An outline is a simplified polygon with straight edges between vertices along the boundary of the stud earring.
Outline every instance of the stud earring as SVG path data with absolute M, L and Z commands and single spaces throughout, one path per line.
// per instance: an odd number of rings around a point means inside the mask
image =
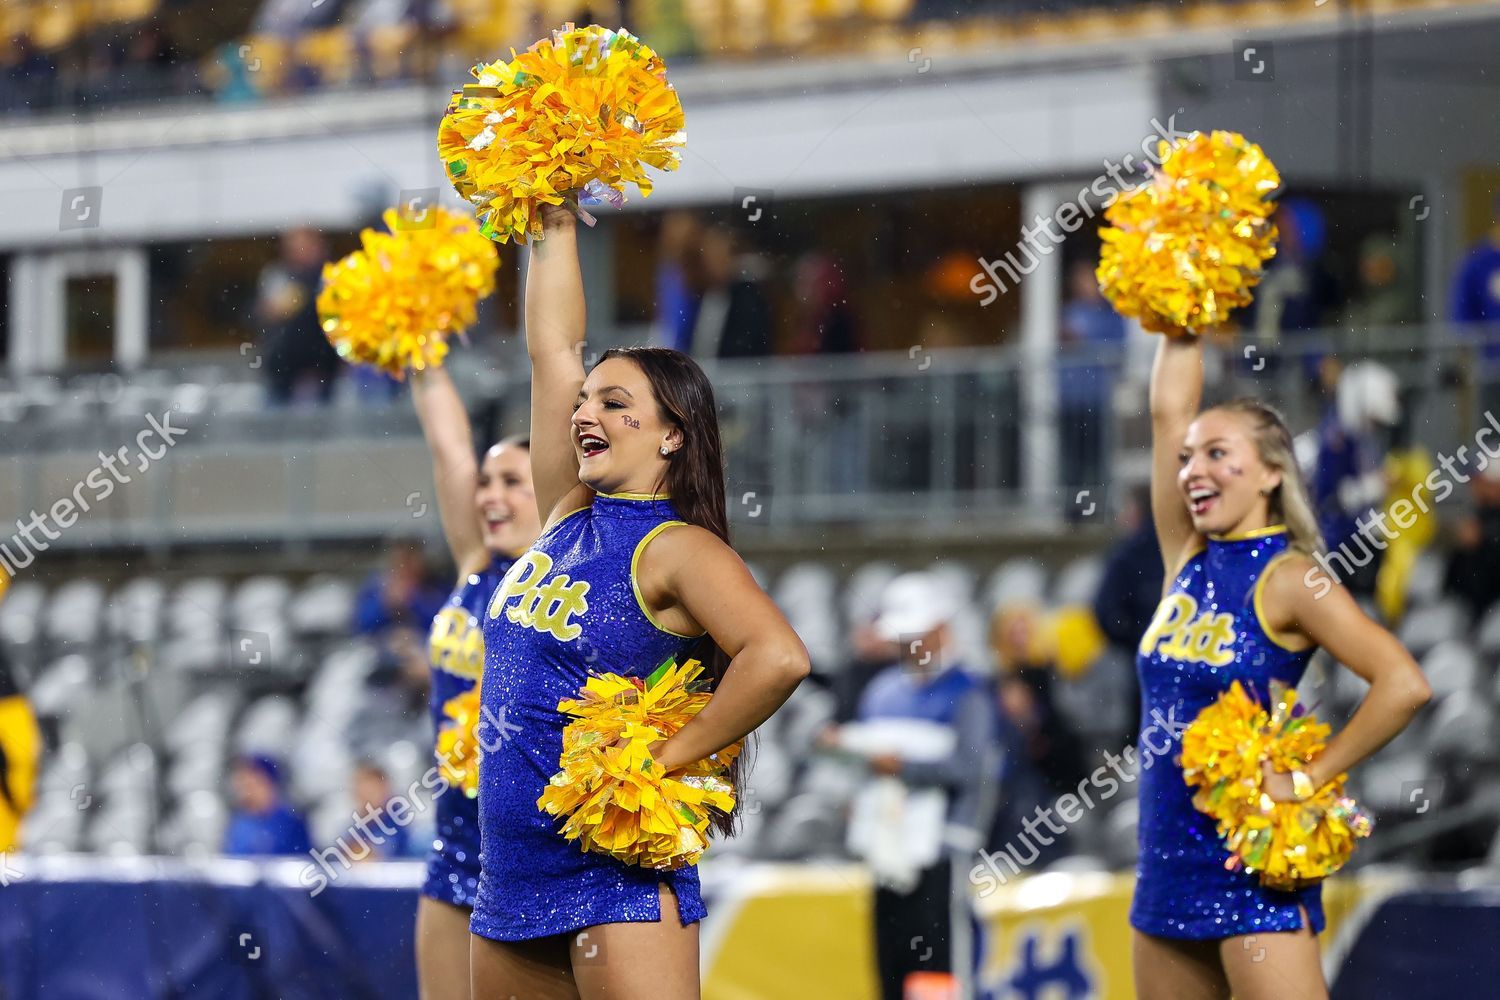
M 667 456 L 670 454 L 669 450 L 666 446 L 662 446 L 659 453 L 663 456 Z
M 1263 497 L 1269 497 L 1271 493 L 1271 490 L 1267 488 L 1261 488 L 1258 493 Z

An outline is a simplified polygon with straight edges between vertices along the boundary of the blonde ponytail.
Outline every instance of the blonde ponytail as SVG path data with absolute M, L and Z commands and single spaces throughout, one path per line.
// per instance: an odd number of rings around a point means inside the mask
M 1253 437 L 1262 463 L 1280 470 L 1282 478 L 1281 484 L 1269 495 L 1268 506 L 1271 523 L 1284 523 L 1287 527 L 1291 547 L 1312 556 L 1324 552 L 1324 543 L 1313 507 L 1295 457 L 1292 437 L 1283 417 L 1276 409 L 1252 397 L 1240 397 L 1213 408 L 1229 413 L 1242 415 L 1249 420 Z

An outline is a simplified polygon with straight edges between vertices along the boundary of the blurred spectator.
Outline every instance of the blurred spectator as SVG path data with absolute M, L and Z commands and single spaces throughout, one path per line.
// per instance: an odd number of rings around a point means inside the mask
M 425 559 L 422 543 L 414 539 L 396 539 L 388 547 L 385 567 L 372 573 L 360 591 L 356 601 L 354 628 L 358 634 L 373 635 L 393 625 L 405 625 L 425 632 L 446 600 L 447 594 L 430 574 Z
M 205 81 L 218 101 L 225 103 L 240 103 L 260 100 L 261 93 L 254 80 L 254 68 L 262 64 L 250 46 L 233 41 L 218 46 L 209 57 L 203 72 Z
M 1327 227 L 1322 209 L 1308 198 L 1290 198 L 1281 203 L 1273 217 L 1278 233 L 1277 252 L 1268 265 L 1247 313 L 1257 343 L 1268 349 L 1287 340 L 1283 335 L 1314 331 L 1331 324 L 1340 293 L 1337 281 L 1323 262 Z M 1303 358 L 1303 376 L 1310 383 L 1315 382 L 1321 354 L 1309 351 Z M 1274 359 L 1258 358 L 1269 364 L 1275 364 Z
M 426 731 L 426 715 L 430 676 L 426 633 L 410 626 L 394 626 L 382 633 L 375 667 L 367 677 L 362 699 L 349 723 L 345 736 L 354 753 L 364 755 L 377 754 L 406 739 L 421 743 L 431 738 Z
M 705 287 L 693 333 L 691 353 L 699 360 L 766 356 L 770 350 L 771 320 L 769 299 L 764 286 L 771 267 L 763 255 L 744 248 L 740 236 L 731 228 L 719 224 L 703 234 L 702 247 Z
M 37 773 L 42 743 L 37 721 L 30 704 L 21 688 L 5 650 L 0 646 L 0 852 L 15 851 L 20 823 L 34 802 Z M 0 598 L 7 582 L 4 571 L 0 569 Z
M 1418 321 L 1418 293 L 1413 274 L 1407 268 L 1395 239 L 1386 233 L 1367 237 L 1361 246 L 1358 273 L 1359 286 L 1344 312 L 1343 321 L 1345 326 L 1358 330 L 1410 323 Z
M 4 82 L 0 90 L 0 111 L 17 112 L 34 109 L 47 103 L 58 83 L 58 65 L 52 56 L 37 48 L 29 35 L 21 34 L 16 36 L 8 52 L 0 56 L 0 81 Z
M 900 660 L 880 672 L 864 691 L 854 722 L 825 731 L 821 744 L 863 757 L 875 778 L 858 792 L 850 824 L 850 848 L 871 866 L 876 880 L 874 912 L 877 959 L 883 998 L 900 1000 L 908 974 L 923 972 L 951 973 L 951 910 L 966 896 L 954 894 L 951 852 L 971 857 L 990 821 L 987 778 L 999 768 L 994 712 L 983 682 L 952 660 L 951 601 L 931 574 L 911 573 L 894 578 L 884 590 L 874 632 L 900 650 Z M 911 946 L 919 936 L 925 944 L 920 952 Z
M 1401 417 L 1396 376 L 1376 362 L 1363 361 L 1350 366 L 1338 376 L 1336 393 L 1319 426 L 1316 471 L 1312 479 L 1312 497 L 1328 551 L 1344 555 L 1330 564 L 1345 585 L 1358 594 L 1373 594 L 1384 544 L 1376 544 L 1360 527 L 1384 501 L 1387 486 L 1384 469 L 1387 433 Z
M 231 790 L 234 806 L 225 834 L 223 850 L 225 854 L 239 856 L 269 856 L 302 854 L 311 849 L 310 839 L 304 822 L 284 799 L 279 766 L 273 758 L 263 755 L 244 755 L 235 760 L 231 769 Z
M 794 279 L 794 297 L 797 313 L 791 352 L 799 354 L 839 354 L 857 352 L 863 348 L 856 318 L 848 299 L 848 286 L 843 270 L 832 256 L 821 251 L 814 251 L 804 255 L 796 261 Z
M 1493 464 L 1470 478 L 1469 487 L 1475 510 L 1458 523 L 1445 575 L 1445 590 L 1464 601 L 1476 620 L 1500 598 L 1500 471 Z
M 1049 804 L 1056 796 L 1075 789 L 1086 773 L 1082 744 L 1058 709 L 1054 696 L 1056 672 L 1046 653 L 1040 608 L 1024 602 L 997 606 L 990 623 L 990 645 L 1000 670 L 996 691 L 1000 709 L 1002 739 L 1008 754 L 1001 780 L 1004 793 L 990 838 L 993 845 L 1003 846 L 1021 832 L 1023 823 L 1039 805 Z M 1067 834 L 1060 834 L 1043 851 L 1042 864 L 1067 853 Z
M 1093 607 L 1095 616 L 1115 656 L 1102 660 L 1127 671 L 1129 696 L 1128 727 L 1122 735 L 1121 745 L 1134 745 L 1137 735 L 1140 702 L 1139 683 L 1135 668 L 1137 647 L 1162 598 L 1165 574 L 1150 504 L 1149 485 L 1141 484 L 1130 490 L 1121 520 L 1128 534 L 1108 552 Z
M 322 332 L 317 315 L 316 302 L 323 267 L 328 253 L 326 244 L 318 230 L 305 226 L 291 229 L 281 237 L 281 260 L 266 267 L 260 277 L 255 313 L 264 330 L 263 348 L 270 403 L 278 406 L 296 402 L 328 402 L 343 361 Z
M 377 844 L 373 835 L 368 842 L 369 850 L 357 859 L 361 861 L 383 861 L 398 860 L 410 856 L 410 814 L 403 818 L 392 812 L 390 806 L 393 797 L 387 772 L 371 759 L 365 758 L 357 762 L 353 771 L 352 792 L 356 815 L 381 816 L 371 824 L 379 829 L 382 842 Z M 385 834 L 385 828 L 394 828 L 394 834 Z
M 377 409 L 389 406 L 402 396 L 406 386 L 405 382 L 371 365 L 352 365 L 350 369 L 350 377 L 355 387 L 356 396 L 361 405 Z
M 1104 434 L 1113 390 L 1115 362 L 1110 352 L 1122 349 L 1125 341 L 1125 322 L 1101 294 L 1092 262 L 1075 260 L 1068 273 L 1070 296 L 1062 308 L 1059 329 L 1061 362 L 1058 369 L 1059 428 L 1062 447 L 1063 485 L 1070 490 L 1082 487 L 1100 488 L 1104 480 L 1105 439 Z M 1079 504 L 1067 506 L 1070 519 L 1081 517 Z
M 700 305 L 698 289 L 702 282 L 701 269 L 701 246 L 703 227 L 697 215 L 689 210 L 670 211 L 663 217 L 659 234 L 656 274 L 656 339 L 661 346 L 685 352 L 691 352 L 694 327 L 697 321 Z
M 1500 194 L 1496 194 L 1493 207 L 1493 224 L 1488 233 L 1469 248 L 1459 265 L 1453 281 L 1451 315 L 1454 322 L 1470 324 L 1500 324 Z M 1484 357 L 1492 361 L 1500 357 L 1500 339 L 1485 346 Z

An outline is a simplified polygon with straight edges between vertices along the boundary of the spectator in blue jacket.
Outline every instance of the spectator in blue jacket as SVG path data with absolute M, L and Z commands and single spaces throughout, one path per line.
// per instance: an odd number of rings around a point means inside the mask
M 224 854 L 240 856 L 274 856 L 304 854 L 312 848 L 305 823 L 286 800 L 282 789 L 279 764 L 270 756 L 250 754 L 236 758 L 231 771 L 231 788 L 236 807 L 226 829 L 223 848 Z
M 440 586 L 436 585 L 428 571 L 421 542 L 414 539 L 396 539 L 389 547 L 386 566 L 369 577 L 358 595 L 355 612 L 355 632 L 365 635 L 374 635 L 394 626 L 406 626 L 426 632 L 448 597 Z
M 1469 324 L 1489 324 L 1500 323 L 1500 195 L 1496 195 L 1494 206 L 1494 224 L 1488 233 L 1468 249 L 1454 277 L 1450 314 L 1453 322 Z M 1485 356 L 1492 359 L 1500 355 L 1500 342 L 1486 349 Z
M 985 681 L 953 660 L 950 627 L 955 602 L 930 573 L 908 573 L 891 580 L 883 593 L 874 631 L 898 648 L 900 660 L 877 674 L 863 691 L 853 723 L 828 733 L 823 744 L 863 756 L 875 780 L 860 790 L 866 804 L 895 805 L 885 794 L 894 778 L 905 789 L 899 809 L 877 807 L 864 811 L 856 801 L 854 822 L 867 821 L 868 829 L 851 831 L 851 843 L 863 845 L 876 879 L 874 915 L 878 971 L 884 1000 L 901 1000 L 907 976 L 915 972 L 952 973 L 953 900 L 953 851 L 968 859 L 983 842 L 992 814 L 993 777 L 1000 771 L 996 711 Z M 926 813 L 927 806 L 938 802 L 942 810 Z

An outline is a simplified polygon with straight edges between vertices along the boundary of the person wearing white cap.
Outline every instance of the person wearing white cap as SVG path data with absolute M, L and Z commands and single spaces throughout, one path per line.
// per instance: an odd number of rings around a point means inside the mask
M 925 571 L 898 575 L 885 588 L 873 626 L 878 636 L 896 645 L 899 660 L 876 675 L 862 694 L 854 720 L 827 735 L 824 744 L 861 759 L 875 778 L 862 786 L 851 811 L 849 848 L 870 865 L 876 881 L 874 914 L 877 963 L 884 999 L 901 1000 L 908 975 L 960 973 L 968 967 L 966 939 L 956 940 L 968 924 L 949 917 L 955 899 L 950 852 L 973 852 L 989 819 L 988 778 L 998 773 L 999 746 L 994 707 L 984 682 L 952 661 L 951 623 L 956 605 L 937 578 Z

